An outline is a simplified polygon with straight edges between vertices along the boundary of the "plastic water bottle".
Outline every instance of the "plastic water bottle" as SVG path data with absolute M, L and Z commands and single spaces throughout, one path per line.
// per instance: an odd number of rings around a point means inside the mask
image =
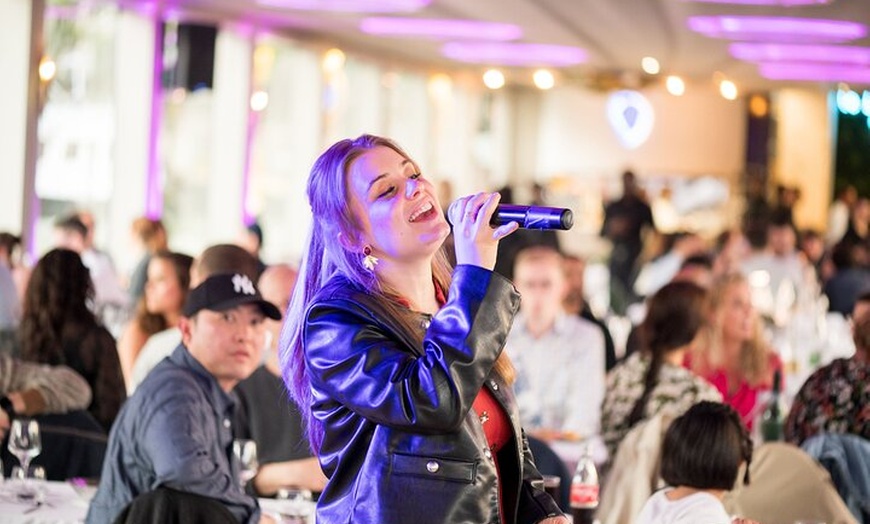
M 578 463 L 572 479 L 570 494 L 570 506 L 574 524 L 593 524 L 595 517 L 595 512 L 599 503 L 599 478 L 597 469 L 591 456 L 590 445 L 586 445 L 585 450 Z

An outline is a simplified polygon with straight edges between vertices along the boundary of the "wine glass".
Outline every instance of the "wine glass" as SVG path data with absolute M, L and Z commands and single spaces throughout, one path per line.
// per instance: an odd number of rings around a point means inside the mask
M 235 458 L 239 464 L 239 484 L 244 492 L 247 483 L 257 474 L 258 468 L 257 449 L 256 442 L 250 439 L 235 439 L 233 442 L 233 453 Z
M 11 424 L 8 442 L 8 448 L 11 453 L 16 456 L 21 466 L 24 478 L 24 485 L 18 494 L 19 498 L 29 498 L 37 495 L 31 487 L 28 482 L 27 474 L 30 470 L 30 461 L 41 453 L 41 445 L 40 430 L 38 422 L 32 419 L 14 419 Z

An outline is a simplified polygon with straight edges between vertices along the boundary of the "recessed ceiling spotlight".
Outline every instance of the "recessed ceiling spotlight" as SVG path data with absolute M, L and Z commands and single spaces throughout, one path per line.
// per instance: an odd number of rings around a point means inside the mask
M 654 75 L 658 74 L 660 71 L 660 63 L 656 58 L 649 56 L 642 58 L 641 64 L 642 68 L 647 74 Z
M 484 83 L 488 88 L 493 90 L 501 88 L 505 85 L 505 78 L 502 72 L 496 69 L 491 69 L 484 72 L 483 79 Z
M 685 84 L 683 80 L 678 76 L 671 75 L 667 77 L 666 82 L 666 88 L 668 92 L 674 96 L 682 96 L 685 92 Z
M 730 100 L 735 100 L 738 95 L 738 90 L 736 86 L 733 81 L 727 80 L 723 80 L 719 85 L 720 93 L 725 99 Z
M 360 22 L 360 30 L 366 33 L 379 36 L 445 38 L 502 41 L 515 40 L 524 36 L 521 26 L 511 24 L 479 21 L 473 20 L 445 19 L 433 19 L 402 17 L 367 17 Z
M 548 70 L 544 69 L 540 69 L 534 72 L 533 77 L 534 84 L 541 90 L 548 90 L 555 86 L 555 79 L 552 72 Z

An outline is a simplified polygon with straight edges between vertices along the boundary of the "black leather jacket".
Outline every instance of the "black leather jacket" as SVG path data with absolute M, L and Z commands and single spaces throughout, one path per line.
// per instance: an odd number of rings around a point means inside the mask
M 509 280 L 476 266 L 457 266 L 446 304 L 434 316 L 420 315 L 421 330 L 426 329 L 422 348 L 370 296 L 343 277 L 332 278 L 315 298 L 307 313 L 304 339 L 306 358 L 314 395 L 313 414 L 325 427 L 319 460 L 329 480 L 317 504 L 317 522 L 330 524 L 533 523 L 562 513 L 545 491 L 522 431 L 512 390 L 491 369 L 502 349 L 520 298 Z M 481 423 L 471 407 L 481 388 L 487 386 L 509 416 L 515 438 L 497 454 L 490 453 Z M 504 517 L 500 521 L 495 461 L 502 486 Z

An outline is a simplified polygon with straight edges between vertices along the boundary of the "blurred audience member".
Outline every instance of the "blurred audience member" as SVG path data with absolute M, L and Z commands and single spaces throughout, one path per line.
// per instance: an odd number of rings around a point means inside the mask
M 870 254 L 866 245 L 844 240 L 833 247 L 831 258 L 836 271 L 825 284 L 823 290 L 829 301 L 829 310 L 837 312 L 845 316 L 849 315 L 853 310 L 857 297 L 870 289 Z
M 122 318 L 126 312 L 128 304 L 128 297 L 121 287 L 119 278 L 112 262 L 108 255 L 95 249 L 93 245 L 93 234 L 81 217 L 92 217 L 87 213 L 71 215 L 60 219 L 55 223 L 55 247 L 71 250 L 77 253 L 88 270 L 92 281 L 94 290 L 93 303 L 94 312 L 104 323 L 111 322 L 107 327 L 111 329 L 120 329 L 120 326 L 114 325 L 118 319 Z
M 624 314 L 626 307 L 636 299 L 633 292 L 637 260 L 643 249 L 643 235 L 646 229 L 655 230 L 651 209 L 643 196 L 633 172 L 625 171 L 622 176 L 623 194 L 621 198 L 606 205 L 601 234 L 613 243 L 609 262 L 611 291 L 611 306 L 617 314 Z
M 516 369 L 517 377 L 514 385 L 522 423 L 529 433 L 543 440 L 564 439 L 571 440 L 599 434 L 600 405 L 604 394 L 605 354 L 603 335 L 597 326 L 575 315 L 568 315 L 562 306 L 567 290 L 561 255 L 554 249 L 542 245 L 521 250 L 516 259 L 514 273 L 514 284 L 522 296 L 520 307 L 504 346 Z
M 752 429 L 757 412 L 759 392 L 771 390 L 774 370 L 783 368 L 780 360 L 763 339 L 761 321 L 752 305 L 748 281 L 742 274 L 734 273 L 716 279 L 711 289 L 707 321 L 699 339 L 693 346 L 686 362 L 689 368 L 712 383 L 722 395 L 726 403 L 735 408 L 748 428 Z
M 240 246 L 250 253 L 256 260 L 258 277 L 264 272 L 267 266 L 261 258 L 261 253 L 264 241 L 263 230 L 259 223 L 253 222 L 247 225 L 239 242 Z
M 30 273 L 30 269 L 25 261 L 25 257 L 21 237 L 7 232 L 0 232 L 0 264 L 6 267 L 11 273 L 19 297 L 22 301 L 25 292 Z
M 663 412 L 677 417 L 700 400 L 721 401 L 722 396 L 711 384 L 683 367 L 683 361 L 704 322 L 704 310 L 705 290 L 690 282 L 674 282 L 666 285 L 649 299 L 648 313 L 640 329 L 640 339 L 643 349 L 617 365 L 607 376 L 606 392 L 601 415 L 602 435 L 612 461 L 621 440 L 638 423 Z
M 650 296 L 673 279 L 680 269 L 684 261 L 691 257 L 705 253 L 707 246 L 703 239 L 698 234 L 681 232 L 669 236 L 670 246 L 662 255 L 645 264 L 641 270 L 634 284 L 635 293 L 642 297 Z
M 858 199 L 858 193 L 854 186 L 848 185 L 841 188 L 829 209 L 828 220 L 828 226 L 825 238 L 827 246 L 833 246 L 842 240 L 849 226 L 851 215 L 851 211 Z
M 596 325 L 601 329 L 605 345 L 605 363 L 606 371 L 611 370 L 616 363 L 615 345 L 610 332 L 605 323 L 594 315 L 584 296 L 585 260 L 575 255 L 563 255 L 563 265 L 567 286 L 567 290 L 563 305 L 567 313 L 571 315 L 578 315 L 582 318 Z
M 731 407 L 715 402 L 702 401 L 695 405 L 671 424 L 664 436 L 661 454 L 661 476 L 669 487 L 653 494 L 635 520 L 635 524 L 732 524 L 732 518 L 725 509 L 722 502 L 723 496 L 735 486 L 742 464 L 746 466 L 743 483 L 749 484 L 748 468 L 752 460 L 753 444 L 737 413 Z M 734 518 L 734 523 L 751 521 Z
M 151 258 L 154 254 L 168 249 L 167 233 L 163 224 L 159 219 L 153 219 L 146 217 L 141 217 L 134 220 L 131 227 L 131 232 L 134 240 L 142 254 L 142 256 L 130 275 L 128 290 L 131 304 L 138 304 L 144 294 L 148 273 L 148 265 Z
M 804 288 L 807 278 L 808 267 L 796 249 L 796 233 L 792 224 L 784 214 L 772 218 L 767 228 L 767 241 L 764 249 L 755 251 L 746 258 L 741 267 L 742 272 L 748 276 L 756 272 L 765 272 L 769 282 L 768 286 L 775 298 L 782 293 L 781 286 L 790 286 L 795 295 Z
M 42 257 L 34 269 L 26 292 L 23 315 L 19 330 L 22 357 L 26 360 L 53 365 L 66 365 L 84 377 L 93 391 L 93 399 L 87 411 L 108 431 L 127 395 L 114 338 L 99 322 L 87 305 L 94 295 L 94 288 L 87 269 L 76 252 L 64 249 L 54 249 Z
M 821 233 L 812 229 L 806 229 L 800 232 L 799 239 L 799 249 L 801 254 L 805 257 L 807 262 L 814 270 L 817 281 L 820 285 L 833 275 L 834 269 L 829 257 L 827 255 L 826 247 Z
M 12 252 L 19 241 L 17 237 L 5 232 L 0 234 L 0 333 L 9 333 L 17 327 L 21 317 L 21 301 L 14 277 L 11 257 Z
M 322 472 L 318 460 L 311 453 L 298 408 L 288 397 L 278 361 L 277 346 L 282 326 L 281 322 L 268 319 L 266 323 L 269 334 L 264 356 L 265 362 L 249 377 L 238 384 L 234 391 L 240 400 L 237 406 L 234 428 L 236 437 L 252 439 L 256 442 L 260 467 L 252 482 L 255 491 L 262 496 L 273 496 L 279 489 L 295 487 L 318 492 L 325 486 L 326 478 Z M 274 304 L 282 311 L 286 311 L 298 272 L 286 264 L 270 265 L 261 276 L 258 284 L 264 299 Z
M 855 244 L 862 244 L 867 245 L 870 240 L 870 199 L 866 198 L 859 198 L 853 207 L 848 227 L 841 241 Z
M 840 358 L 817 370 L 806 380 L 793 401 L 784 429 L 786 440 L 798 445 L 818 433 L 847 433 L 860 436 L 870 441 L 870 291 L 861 296 L 856 304 L 853 331 L 856 353 L 850 358 Z
M 189 290 L 194 288 L 210 276 L 220 274 L 239 273 L 254 281 L 257 274 L 257 268 L 256 259 L 248 252 L 240 246 L 232 244 L 218 244 L 206 248 L 198 257 L 193 260 L 190 270 Z M 155 366 L 162 360 L 171 354 L 181 342 L 181 332 L 177 329 L 171 327 L 151 336 L 141 349 L 133 365 L 128 390 L 133 392 Z
M 739 271 L 743 262 L 751 252 L 750 244 L 746 236 L 738 229 L 731 229 L 723 232 L 717 237 L 716 244 L 716 253 L 713 268 L 714 276 L 723 275 Z M 766 243 L 766 239 L 761 241 L 762 246 Z
M 149 338 L 163 331 L 177 328 L 184 302 L 189 288 L 192 257 L 182 254 L 165 251 L 155 253 L 150 259 L 144 296 L 139 301 L 135 316 L 127 326 L 118 342 L 118 349 L 126 384 L 131 384 L 133 367 L 141 350 Z
M 5 432 L 9 427 L 11 420 L 19 416 L 31 417 L 42 413 L 64 413 L 69 411 L 85 409 L 90 404 L 92 396 L 91 389 L 82 377 L 67 367 L 40 365 L 22 361 L 0 353 L 0 441 L 3 440 Z

